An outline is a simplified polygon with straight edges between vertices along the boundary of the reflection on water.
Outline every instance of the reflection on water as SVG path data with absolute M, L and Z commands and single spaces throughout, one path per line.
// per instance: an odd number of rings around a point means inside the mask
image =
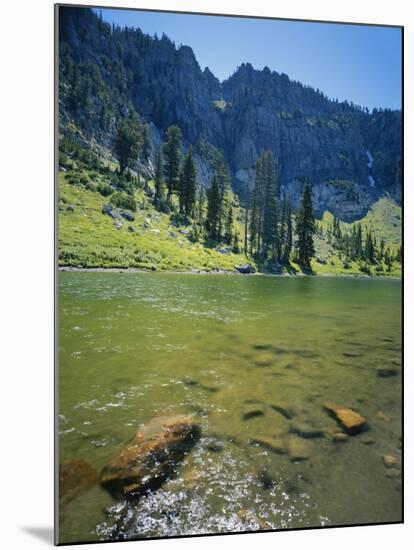
M 92 462 L 99 471 L 120 445 L 126 443 L 140 425 L 157 415 L 193 414 L 202 428 L 202 439 L 183 462 L 176 475 L 159 490 L 135 503 L 113 500 L 99 485 L 80 495 L 61 510 L 60 542 L 132 538 L 310 526 L 399 521 L 401 517 L 401 415 L 400 285 L 399 281 L 337 278 L 292 278 L 162 274 L 61 273 L 59 301 L 60 431 L 60 462 L 79 456 Z M 334 437 L 338 426 L 322 406 L 327 401 L 355 409 L 367 419 L 369 430 L 356 436 Z M 387 469 L 383 457 L 390 453 L 398 463 Z M 394 375 L 379 376 L 378 369 L 389 369 Z

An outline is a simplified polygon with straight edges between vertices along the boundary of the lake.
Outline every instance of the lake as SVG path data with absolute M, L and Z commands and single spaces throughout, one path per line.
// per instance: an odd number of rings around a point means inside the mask
M 159 489 L 136 502 L 116 501 L 99 484 L 77 497 L 60 510 L 60 543 L 69 542 L 157 537 L 263 529 L 275 529 L 401 521 L 401 282 L 396 280 L 352 278 L 166 274 L 60 272 L 59 277 L 59 461 L 83 457 L 100 470 L 122 444 L 126 444 L 141 425 L 156 415 L 192 414 L 203 430 L 201 439 L 181 463 L 176 475 Z M 338 424 L 323 407 L 326 402 L 354 409 L 367 420 L 367 430 L 357 435 L 338 437 Z M 397 459 L 389 468 L 383 461 L 387 454 Z M 393 376 L 379 376 L 378 369 L 389 369 Z

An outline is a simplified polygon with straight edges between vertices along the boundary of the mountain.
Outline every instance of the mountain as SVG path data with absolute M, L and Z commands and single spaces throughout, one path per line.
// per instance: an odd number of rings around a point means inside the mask
M 129 102 L 150 126 L 154 145 L 159 145 L 164 138 L 165 130 L 172 124 L 180 125 L 186 145 L 192 144 L 196 152 L 200 182 L 208 186 L 217 155 L 224 155 L 231 169 L 233 187 L 242 199 L 252 184 L 256 160 L 263 150 L 271 149 L 277 161 L 282 194 L 290 197 L 293 205 L 297 206 L 305 178 L 310 178 L 316 215 L 328 210 L 346 222 L 363 217 L 374 202 L 384 195 L 401 201 L 401 160 L 402 116 L 400 111 L 376 110 L 372 112 L 351 103 L 328 99 L 324 94 L 267 68 L 256 70 L 249 64 L 242 64 L 229 79 L 220 82 L 208 68 L 202 71 L 192 50 L 186 45 L 177 46 L 167 37 L 150 37 L 140 30 L 110 26 L 88 8 L 61 7 L 59 11 L 59 101 L 60 131 L 62 135 L 75 134 L 89 146 L 100 147 L 102 151 L 110 150 L 117 118 L 124 113 Z

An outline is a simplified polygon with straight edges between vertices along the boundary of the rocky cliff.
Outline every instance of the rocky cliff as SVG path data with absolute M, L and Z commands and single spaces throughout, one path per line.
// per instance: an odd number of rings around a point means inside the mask
M 160 143 L 167 127 L 172 124 L 179 124 L 186 142 L 195 145 L 201 182 L 208 185 L 216 155 L 224 155 L 231 169 L 234 189 L 243 197 L 252 183 L 256 158 L 263 150 L 270 149 L 277 160 L 282 192 L 297 204 L 305 177 L 311 179 L 316 212 L 321 213 L 326 209 L 348 221 L 363 217 L 372 201 L 387 193 L 401 201 L 401 112 L 385 110 L 372 113 L 349 103 L 330 100 L 322 93 L 267 68 L 258 71 L 248 64 L 241 65 L 230 78 L 221 83 L 208 68 L 202 71 L 190 46 L 177 46 L 167 37 L 149 37 L 137 29 L 116 28 L 104 23 L 90 9 L 61 7 L 59 25 L 60 63 L 60 120 L 62 133 L 67 132 L 73 122 L 81 131 L 88 141 L 110 147 L 117 117 L 125 111 L 125 107 L 130 101 L 144 120 L 150 123 L 155 144 Z

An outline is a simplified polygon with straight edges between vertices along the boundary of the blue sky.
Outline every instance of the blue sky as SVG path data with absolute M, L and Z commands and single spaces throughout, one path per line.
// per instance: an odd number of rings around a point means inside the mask
M 401 30 L 396 28 L 253 19 L 147 12 L 128 10 L 102 9 L 103 20 L 123 26 L 138 27 L 150 35 L 166 33 L 177 45 L 183 44 L 191 46 L 202 69 L 207 66 L 221 81 L 230 76 L 241 63 L 250 62 L 257 70 L 267 66 L 272 70 L 288 74 L 290 78 L 320 89 L 331 98 L 345 99 L 369 108 L 380 107 L 401 108 Z

